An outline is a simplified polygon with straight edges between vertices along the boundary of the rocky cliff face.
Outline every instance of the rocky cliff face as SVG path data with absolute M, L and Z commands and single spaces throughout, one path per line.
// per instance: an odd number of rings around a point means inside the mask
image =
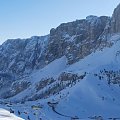
M 120 3 L 115 9 L 112 16 L 111 25 L 112 29 L 112 33 L 119 33 L 120 31 Z
M 99 42 L 101 42 L 100 38 L 101 36 L 104 32 L 106 25 L 109 21 L 109 17 L 103 16 L 99 17 L 95 16 L 89 16 L 85 19 L 81 20 L 77 20 L 73 22 L 65 23 L 62 24 L 55 29 L 51 29 L 50 34 L 50 42 L 48 46 L 48 49 L 47 54 L 49 59 L 50 57 L 52 61 L 53 60 L 60 57 L 64 55 L 68 58 L 68 64 L 71 64 L 83 58 L 87 55 L 88 55 L 92 52 L 96 50 L 101 43 Z
M 13 86 L 20 88 L 18 91 L 13 93 L 12 95 L 16 94 L 29 87 L 30 83 L 25 81 L 26 85 L 26 88 L 22 82 L 16 82 L 16 80 L 20 81 L 19 80 L 24 78 L 28 76 L 32 73 L 33 70 L 40 69 L 44 67 L 51 62 L 63 56 L 66 56 L 69 65 L 74 63 L 90 54 L 98 49 L 101 49 L 105 47 L 110 47 L 112 44 L 109 42 L 108 35 L 109 34 L 120 32 L 120 5 L 118 5 L 113 14 L 112 18 L 105 16 L 98 17 L 96 16 L 89 16 L 85 18 L 87 19 L 77 20 L 73 22 L 65 23 L 64 23 L 59 26 L 55 29 L 54 28 L 50 30 L 50 34 L 49 35 L 40 37 L 36 36 L 26 39 L 7 40 L 7 41 L 0 46 L 0 81 L 7 81 L 8 77 L 3 77 L 4 74 L 7 74 L 9 77 L 9 84 L 11 86 L 15 85 Z M 2 90 L 7 84 L 8 83 L 4 82 L 6 84 L 0 84 L 0 90 Z M 22 90 L 22 86 L 23 84 L 23 88 Z
M 87 55 L 94 51 L 100 46 L 101 42 L 99 39 L 102 34 L 103 33 L 107 23 L 109 22 L 109 17 L 104 16 L 100 17 L 94 16 L 89 16 L 85 19 L 81 20 L 77 20 L 73 22 L 65 23 L 62 24 L 55 29 L 51 29 L 50 34 L 51 35 L 40 37 L 33 37 L 28 39 L 20 40 L 22 39 L 11 40 L 7 40 L 4 44 L 0 46 L 0 69 L 1 73 L 5 72 L 6 73 L 10 73 L 15 74 L 16 77 L 29 74 L 30 73 L 35 69 L 39 69 L 50 63 L 52 61 L 65 55 L 68 59 L 68 64 L 72 64 L 78 60 L 83 58 Z
M 45 36 L 43 37 L 34 37 L 24 40 L 19 39 L 13 40 L 8 40 L 0 46 L 0 70 L 2 73 L 5 72 L 11 73 L 16 75 L 19 76 L 23 75 L 23 73 L 27 74 L 31 72 L 31 71 L 39 66 L 39 64 L 38 64 L 47 45 L 47 42 L 49 38 L 49 36 Z M 41 62 L 41 67 L 42 65 L 42 60 Z

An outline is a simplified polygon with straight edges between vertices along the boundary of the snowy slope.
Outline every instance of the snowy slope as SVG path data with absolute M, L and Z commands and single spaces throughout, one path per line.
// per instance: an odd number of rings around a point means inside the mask
M 91 54 L 78 62 L 71 65 L 67 65 L 67 60 L 65 56 L 52 62 L 44 68 L 40 70 L 36 71 L 30 76 L 30 80 L 31 80 L 33 84 L 26 90 L 17 95 L 10 99 L 8 99 L 7 103 L 9 103 L 9 101 L 13 101 L 13 102 L 21 99 L 27 96 L 28 97 L 34 96 L 35 93 L 39 94 L 44 91 L 48 89 L 49 87 L 53 87 L 59 80 L 57 79 L 61 73 L 65 72 L 68 73 L 72 73 L 80 75 L 82 75 L 86 72 L 85 78 L 77 80 L 74 85 L 70 86 L 68 86 L 64 89 L 55 94 L 49 96 L 45 98 L 40 99 L 36 99 L 36 101 L 26 101 L 26 104 L 14 103 L 10 106 L 2 105 L 1 103 L 1 107 L 8 109 L 11 108 L 15 111 L 15 114 L 21 117 L 27 120 L 29 115 L 29 117 L 32 120 L 36 118 L 42 118 L 42 120 L 60 120 L 81 119 L 85 120 L 94 118 L 95 119 L 99 118 L 99 119 L 103 118 L 106 120 L 110 118 L 113 119 L 117 118 L 120 119 L 120 89 L 119 84 L 108 84 L 108 79 L 105 73 L 100 73 L 100 71 L 109 71 L 111 70 L 116 71 L 120 70 L 119 68 L 120 64 L 119 60 L 120 56 L 119 52 L 120 50 L 120 37 L 119 35 L 116 35 L 112 36 L 110 41 L 112 41 L 114 45 L 111 47 L 96 51 L 96 52 Z M 57 80 L 56 81 L 39 91 L 36 91 L 35 85 L 39 82 L 40 82 L 42 78 L 52 77 Z M 31 106 L 35 105 L 39 108 L 36 110 Z M 19 110 L 21 112 L 20 116 L 18 113 Z M 101 80 L 100 75 L 103 75 Z M 51 103 L 56 103 L 55 105 L 53 104 L 48 104 Z M 66 82 L 67 81 L 62 82 L 65 84 Z M 42 106 L 40 107 L 37 106 Z
M 18 117 L 6 110 L 2 109 L 0 109 L 0 120 L 23 120 L 23 119 Z
M 58 59 L 55 60 L 42 69 L 35 72 L 31 75 L 32 78 L 30 79 L 34 81 L 31 82 L 37 82 L 37 80 L 41 80 L 39 79 L 47 77 L 52 77 L 59 74 L 60 72 L 61 74 L 61 70 L 62 72 L 65 68 L 66 70 L 67 64 L 67 59 L 64 55 L 62 58 Z
M 27 97 L 30 96 L 34 95 L 36 93 L 35 86 L 40 80 L 41 82 L 41 79 L 46 78 L 52 77 L 56 78 L 61 72 L 67 68 L 67 60 L 65 56 L 61 57 L 63 58 L 57 59 L 49 64 L 47 66 L 40 70 L 34 71 L 32 75 L 28 78 L 29 80 L 30 82 L 31 80 L 32 85 L 27 89 L 14 97 L 13 97 L 9 100 L 17 101 L 17 100 L 21 101 L 21 99 L 22 99 L 27 96 Z
M 64 71 L 78 73 L 80 74 L 84 72 L 87 72 L 87 75 L 85 79 L 81 81 L 76 85 L 74 87 L 63 91 L 63 94 L 67 94 L 68 91 L 69 93 L 69 94 L 65 99 L 61 100 L 56 108 L 56 110 L 64 114 L 64 115 L 73 116 L 77 116 L 80 118 L 86 119 L 87 117 L 94 116 L 103 116 L 105 120 L 106 119 L 111 118 L 115 118 L 115 117 L 120 119 L 120 113 L 119 115 L 120 109 L 120 97 L 119 92 L 120 94 L 120 89 L 119 85 L 115 85 L 113 84 L 109 86 L 107 82 L 107 80 L 99 80 L 94 74 L 101 70 L 105 69 L 110 70 L 118 70 L 120 65 L 119 61 L 118 61 L 120 56 L 117 54 L 120 49 L 119 44 L 120 46 L 120 40 L 118 40 L 118 36 L 115 36 L 111 39 L 116 43 L 110 48 L 106 48 L 102 51 L 99 51 L 95 53 L 93 53 L 84 59 L 72 65 Z

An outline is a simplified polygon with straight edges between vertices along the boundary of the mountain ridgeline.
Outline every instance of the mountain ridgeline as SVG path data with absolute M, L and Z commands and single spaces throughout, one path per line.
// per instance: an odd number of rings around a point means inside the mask
M 28 88 L 31 84 L 31 83 L 27 78 L 35 71 L 39 70 L 43 68 L 55 60 L 60 58 L 64 56 L 67 58 L 67 65 L 71 65 L 75 63 L 89 55 L 97 50 L 101 50 L 107 47 L 112 47 L 113 43 L 109 41 L 110 36 L 117 33 L 120 33 L 120 5 L 118 5 L 115 9 L 113 13 L 112 17 L 104 16 L 97 17 L 92 15 L 87 17 L 85 19 L 73 21 L 74 22 L 63 23 L 59 26 L 57 28 L 53 28 L 50 30 L 50 34 L 45 36 L 34 36 L 30 38 L 24 39 L 10 39 L 3 43 L 0 47 L 0 98 L 7 98 L 15 95 Z M 11 89 L 15 88 L 17 92 L 9 94 Z M 21 80 L 25 80 L 23 81 L 21 83 Z M 4 94 L 7 93 L 7 95 Z

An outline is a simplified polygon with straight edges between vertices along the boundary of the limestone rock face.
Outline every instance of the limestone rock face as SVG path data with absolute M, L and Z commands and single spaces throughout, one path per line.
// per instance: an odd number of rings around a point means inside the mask
M 115 9 L 113 13 L 111 22 L 112 30 L 111 28 L 112 32 L 113 33 L 119 33 L 120 31 L 120 3 Z
M 34 69 L 38 67 L 39 67 L 40 63 L 39 65 L 44 49 L 45 51 L 45 47 L 47 44 L 48 36 L 43 36 L 45 37 L 34 37 L 27 39 L 22 40 L 20 39 L 12 40 L 8 40 L 0 46 L 0 71 L 2 72 L 6 72 L 14 74 L 18 77 L 24 74 L 28 74 Z
M 71 64 L 84 57 L 87 55 L 88 55 L 93 51 L 100 45 L 100 41 L 99 39 L 103 34 L 105 30 L 107 24 L 109 23 L 110 19 L 109 17 L 103 16 L 99 17 L 95 16 L 89 16 L 82 20 L 77 20 L 73 22 L 65 23 L 62 24 L 55 29 L 51 29 L 50 34 L 50 42 L 48 46 L 48 49 L 47 54 L 49 59 L 50 57 L 52 61 L 53 60 L 60 57 L 64 55 L 66 55 L 68 59 L 68 64 Z

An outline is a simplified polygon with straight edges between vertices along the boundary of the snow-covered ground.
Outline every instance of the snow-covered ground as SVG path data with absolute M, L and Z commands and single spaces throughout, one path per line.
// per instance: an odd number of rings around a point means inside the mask
M 16 116 L 8 111 L 4 109 L 0 109 L 0 120 L 23 120 L 23 119 Z

